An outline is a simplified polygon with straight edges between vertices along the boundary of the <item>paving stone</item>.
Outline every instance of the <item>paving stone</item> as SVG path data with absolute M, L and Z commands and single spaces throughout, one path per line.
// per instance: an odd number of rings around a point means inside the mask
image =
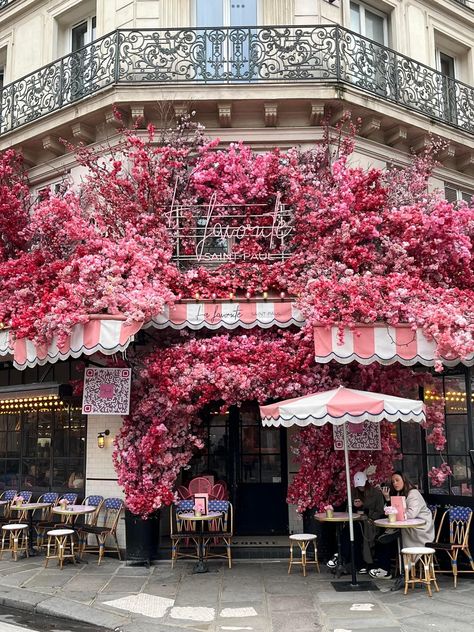
M 362 630 L 365 632 L 404 632 L 404 629 L 392 621 L 383 619 L 361 619 L 357 621 L 350 619 L 331 619 L 326 622 L 327 628 L 331 630 L 350 630 L 351 632 L 354 630 Z M 427 632 L 428 628 L 424 628 L 423 632 Z
M 124 566 L 124 567 L 118 569 L 116 573 L 117 577 L 125 576 L 130 577 L 139 576 L 143 576 L 150 577 L 153 573 L 153 568 L 141 567 Z
M 373 618 L 386 616 L 387 614 L 386 610 L 378 603 L 373 600 L 369 600 L 365 598 L 359 599 L 353 595 L 353 602 L 333 603 L 321 603 L 320 607 L 323 613 L 330 618 L 342 618 L 363 619 L 373 617 Z
M 425 614 L 413 617 L 403 620 L 403 632 L 472 632 L 473 628 L 472 623 L 466 622 L 454 621 L 450 618 L 437 616 L 431 616 Z
M 314 592 L 314 588 L 308 585 L 303 583 L 299 585 L 295 583 L 289 583 L 282 581 L 275 581 L 266 583 L 265 584 L 265 590 L 268 594 L 281 595 L 292 595 L 311 594 Z
M 179 583 L 166 583 L 155 581 L 149 580 L 143 588 L 143 592 L 154 595 L 166 597 L 175 597 L 178 591 Z
M 138 593 L 146 583 L 146 578 L 140 577 L 118 577 L 114 576 L 105 586 L 101 591 L 108 593 L 126 592 L 130 594 L 133 593 Z
M 281 611 L 292 612 L 301 612 L 314 610 L 314 604 L 313 599 L 309 596 L 301 596 L 295 595 L 291 596 L 277 595 L 270 595 L 268 598 L 268 604 L 270 612 L 277 612 Z
M 319 618 L 316 614 L 302 613 L 272 613 L 271 620 L 272 632 L 320 632 L 322 629 Z

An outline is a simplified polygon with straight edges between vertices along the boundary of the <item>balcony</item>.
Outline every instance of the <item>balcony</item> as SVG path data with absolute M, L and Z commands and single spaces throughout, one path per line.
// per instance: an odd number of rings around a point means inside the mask
M 474 88 L 459 81 L 451 79 L 427 66 L 336 25 L 318 26 L 296 26 L 184 29 L 118 30 L 4 87 L 1 93 L 0 135 L 2 135 L 114 85 L 157 85 L 169 87 L 181 85 L 207 85 L 213 88 L 223 85 L 243 85 L 252 86 L 266 84 L 319 84 L 349 87 L 474 135 Z

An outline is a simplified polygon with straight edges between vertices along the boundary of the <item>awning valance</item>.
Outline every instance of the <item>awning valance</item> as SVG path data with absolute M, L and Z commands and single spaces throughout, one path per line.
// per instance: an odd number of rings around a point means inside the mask
M 303 326 L 304 319 L 301 313 L 291 301 L 271 301 L 259 302 L 251 301 L 234 301 L 225 303 L 211 302 L 196 302 L 178 303 L 172 308 L 166 307 L 162 314 L 155 317 L 146 326 L 151 326 L 161 329 L 169 327 L 176 329 L 182 329 L 187 328 L 195 330 L 205 328 L 214 330 L 220 328 L 233 329 L 239 327 L 249 329 L 254 327 L 269 328 L 274 326 L 281 327 L 288 327 L 292 325 Z
M 124 317 L 110 317 L 92 316 L 87 323 L 75 325 L 70 335 L 64 344 L 58 345 L 56 338 L 48 345 L 36 345 L 31 341 L 24 339 L 15 340 L 10 330 L 0 331 L 0 358 L 13 361 L 14 366 L 19 369 L 52 363 L 72 357 L 77 358 L 84 354 L 90 356 L 97 352 L 109 355 L 125 350 L 133 340 L 135 334 L 141 327 L 142 323 L 137 323 L 126 324 Z
M 144 326 L 142 322 L 125 323 L 125 317 L 92 315 L 87 323 L 75 325 L 70 335 L 64 344 L 58 345 L 56 338 L 48 345 L 37 345 L 26 339 L 15 339 L 10 330 L 0 331 L 0 358 L 13 362 L 14 366 L 19 369 L 52 363 L 72 357 L 77 358 L 84 354 L 88 356 L 98 352 L 108 355 L 124 351 L 134 339 L 134 335 Z M 233 329 L 237 327 L 249 328 L 256 327 L 266 328 L 273 327 L 303 326 L 305 320 L 291 301 L 264 301 L 260 302 L 246 301 L 233 301 L 228 303 L 206 302 L 178 303 L 172 308 L 166 307 L 163 313 L 153 318 L 145 327 L 182 329 L 187 328 L 195 330 L 205 328 L 214 330 L 220 328 Z
M 381 323 L 372 325 L 362 325 L 352 330 L 345 327 L 341 343 L 338 327 L 317 326 L 314 331 L 315 349 L 315 358 L 317 363 L 326 363 L 332 360 L 345 364 L 355 361 L 365 365 L 377 362 L 384 365 L 392 364 L 397 362 L 407 367 L 419 363 L 426 366 L 433 366 L 438 359 L 446 366 L 454 366 L 460 363 L 470 366 L 474 364 L 474 353 L 464 359 L 455 356 L 436 358 L 436 344 L 434 340 L 429 340 L 420 329 L 412 329 L 410 325 L 401 324 L 396 326 L 391 326 Z

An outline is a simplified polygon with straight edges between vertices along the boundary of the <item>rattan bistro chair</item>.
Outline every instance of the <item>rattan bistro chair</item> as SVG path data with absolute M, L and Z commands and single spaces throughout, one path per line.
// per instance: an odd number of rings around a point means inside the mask
M 435 549 L 436 553 L 443 551 L 447 554 L 451 562 L 451 571 L 437 569 L 437 573 L 443 573 L 452 572 L 454 581 L 454 587 L 457 588 L 457 577 L 459 573 L 474 573 L 474 562 L 469 547 L 469 536 L 473 512 L 471 508 L 458 506 L 452 507 L 444 512 L 439 525 L 435 542 L 427 545 Z M 458 556 L 461 551 L 467 558 L 471 568 L 470 570 L 458 570 Z M 449 523 L 449 542 L 444 542 L 440 541 L 446 517 L 448 517 Z
M 106 551 L 106 541 L 108 537 L 113 538 L 115 542 L 115 551 L 118 555 L 118 559 L 122 560 L 116 533 L 119 519 L 124 508 L 124 503 L 122 499 L 118 498 L 107 498 L 101 505 L 102 512 L 94 525 L 85 524 L 80 527 L 80 543 L 81 548 L 80 553 L 81 558 L 84 552 L 98 552 L 99 556 L 98 561 L 99 566 Z M 88 544 L 87 539 L 89 535 L 95 536 L 96 540 L 96 544 Z M 102 520 L 99 519 L 103 514 L 103 524 L 96 524 Z
M 205 555 L 208 558 L 222 558 L 227 559 L 229 568 L 232 568 L 232 562 L 231 547 L 233 535 L 233 506 L 228 500 L 211 500 L 209 503 L 209 511 L 221 512 L 222 516 L 216 519 L 216 521 L 211 525 L 208 537 L 204 539 Z M 215 552 L 217 547 L 224 547 L 225 552 Z
M 3 500 L 8 501 L 8 504 L 4 505 L 2 514 L 0 517 L 0 524 L 4 524 L 8 522 L 11 516 L 10 505 L 11 502 L 18 494 L 17 490 L 10 489 L 5 491 L 0 495 L 0 499 Z
M 185 558 L 198 559 L 198 541 L 195 537 L 196 533 L 194 529 L 194 523 L 180 518 L 179 513 L 187 511 L 192 511 L 194 504 L 194 500 L 182 500 L 176 505 L 170 506 L 170 528 L 171 550 L 171 564 L 173 568 L 176 561 L 180 558 Z M 182 545 L 186 546 L 186 551 L 181 552 L 180 547 Z M 192 543 L 190 550 L 189 548 L 190 540 Z

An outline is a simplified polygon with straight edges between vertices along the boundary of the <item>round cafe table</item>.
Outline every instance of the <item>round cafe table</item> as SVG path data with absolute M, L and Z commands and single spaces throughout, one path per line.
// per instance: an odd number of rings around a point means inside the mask
M 200 525 L 200 530 L 195 532 L 191 537 L 197 541 L 198 551 L 198 561 L 193 568 L 193 572 L 195 574 L 208 572 L 209 568 L 204 559 L 204 540 L 207 534 L 204 530 L 204 526 L 210 522 L 222 516 L 222 512 L 212 512 L 211 510 L 208 514 L 197 516 L 192 512 L 183 512 L 178 514 L 179 519 L 194 523 Z
M 404 521 L 399 521 L 391 522 L 386 518 L 374 520 L 374 524 L 379 527 L 386 529 L 409 529 L 418 528 L 425 525 L 425 520 L 417 518 L 413 519 L 409 519 Z M 398 560 L 399 569 L 400 575 L 402 572 L 401 553 L 401 549 L 400 542 L 401 538 L 400 536 L 401 532 L 400 530 L 397 538 Z
M 34 528 L 33 525 L 33 515 L 34 511 L 40 509 L 44 509 L 50 507 L 52 503 L 42 503 L 39 502 L 35 503 L 23 503 L 19 505 L 11 504 L 10 509 L 12 511 L 22 512 L 28 516 L 29 536 L 28 553 L 30 557 L 36 556 L 36 551 L 33 547 Z M 20 512 L 18 520 L 22 520 L 23 516 Z
M 315 519 L 322 523 L 334 523 L 336 527 L 337 549 L 338 553 L 337 563 L 334 570 L 337 578 L 341 576 L 344 566 L 342 559 L 341 532 L 343 525 L 349 521 L 349 512 L 333 512 L 333 517 L 328 518 L 326 512 L 315 513 Z M 365 514 L 359 514 L 355 512 L 353 514 L 353 521 L 365 520 Z
M 73 524 L 79 516 L 89 514 L 95 512 L 97 509 L 97 507 L 90 505 L 68 505 L 64 508 L 57 506 L 52 509 L 53 513 L 62 516 L 64 524 Z

